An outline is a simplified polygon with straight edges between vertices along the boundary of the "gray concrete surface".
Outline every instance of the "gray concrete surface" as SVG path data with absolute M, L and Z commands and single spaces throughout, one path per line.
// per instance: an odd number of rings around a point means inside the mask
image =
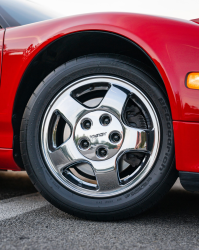
M 145 213 L 134 218 L 127 220 L 116 222 L 96 222 L 83 220 L 69 215 L 58 210 L 47 202 L 37 193 L 29 194 L 0 201 L 0 211 L 5 214 L 0 216 L 0 249 L 69 249 L 160 249 L 199 249 L 199 194 L 188 193 L 183 189 L 178 181 L 171 190 L 159 204 Z M 31 183 L 27 181 L 29 188 L 29 192 Z

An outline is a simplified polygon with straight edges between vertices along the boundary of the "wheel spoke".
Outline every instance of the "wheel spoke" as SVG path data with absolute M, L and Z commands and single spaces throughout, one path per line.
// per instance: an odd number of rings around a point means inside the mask
M 77 148 L 74 143 L 72 138 L 69 139 L 69 140 L 65 142 L 56 149 L 53 151 L 49 151 L 50 158 L 57 172 L 61 172 L 63 168 L 68 167 L 78 162 L 85 162 L 85 158 L 79 152 Z
M 128 94 L 129 94 L 127 90 L 120 87 L 116 85 L 112 85 L 108 91 L 100 104 L 100 108 L 105 109 L 106 109 L 115 113 L 120 119 L 122 111 L 122 110 L 127 98 Z
M 153 130 L 146 130 L 129 127 L 125 126 L 125 132 L 123 144 L 121 148 L 121 151 L 128 150 L 141 151 L 146 153 L 150 153 L 151 149 L 151 145 L 153 145 L 153 139 L 154 141 L 153 133 L 154 135 Z
M 78 118 L 79 117 L 85 113 L 87 109 L 80 103 L 72 97 L 70 95 L 66 95 L 62 98 L 58 99 L 56 103 L 53 106 L 51 110 L 58 111 L 67 122 L 68 120 L 74 129 L 74 127 Z
M 119 184 L 118 173 L 116 166 L 116 159 L 117 158 L 113 157 L 105 162 L 107 163 L 105 164 L 100 164 L 102 163 L 98 161 L 94 162 L 94 161 L 91 162 L 93 167 L 94 172 L 97 180 L 98 186 L 98 191 L 102 192 L 117 189 L 119 188 Z M 102 167 L 105 166 L 105 168 Z

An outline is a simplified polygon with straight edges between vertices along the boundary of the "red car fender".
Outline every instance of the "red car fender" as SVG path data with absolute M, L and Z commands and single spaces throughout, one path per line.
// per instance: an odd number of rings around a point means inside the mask
M 173 124 L 174 133 L 175 141 L 175 145 L 176 165 L 177 169 L 181 171 L 192 172 L 199 172 L 199 159 L 198 155 L 199 141 L 199 123 L 191 122 L 182 122 L 174 121 Z
M 199 26 L 195 22 L 179 20 L 136 14 L 112 13 L 98 14 L 92 14 L 61 18 L 8 29 L 6 30 L 4 46 L 2 72 L 0 94 L 0 147 L 8 148 L 12 148 L 13 138 L 13 132 L 11 120 L 14 101 L 17 90 L 21 79 L 28 65 L 39 52 L 46 46 L 55 40 L 65 35 L 80 31 L 96 30 L 112 32 L 128 38 L 137 44 L 150 56 L 160 73 L 165 84 L 170 103 L 173 121 L 190 121 L 199 122 L 199 112 L 198 91 L 188 89 L 185 85 L 185 78 L 188 72 L 193 71 L 199 71 Z
M 2 64 L 3 54 L 3 50 L 4 36 L 5 32 L 2 28 L 2 30 L 0 30 L 0 80 L 1 78 L 1 72 L 2 66 L 1 68 Z

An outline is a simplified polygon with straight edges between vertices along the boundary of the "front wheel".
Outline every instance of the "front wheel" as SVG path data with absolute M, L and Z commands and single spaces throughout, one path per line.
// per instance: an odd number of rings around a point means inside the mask
M 172 121 L 167 98 L 153 78 L 144 69 L 133 62 L 119 57 L 98 55 L 99 56 L 89 56 L 74 60 L 62 65 L 45 78 L 32 95 L 26 107 L 21 125 L 21 151 L 25 167 L 33 183 L 45 198 L 60 209 L 75 215 L 91 219 L 108 220 L 124 218 L 135 215 L 145 210 L 158 201 L 170 188 L 176 180 L 176 171 L 174 167 L 174 147 Z

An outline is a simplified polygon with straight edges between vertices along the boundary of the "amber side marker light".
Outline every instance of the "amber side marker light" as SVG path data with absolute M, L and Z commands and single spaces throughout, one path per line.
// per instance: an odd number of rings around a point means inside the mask
M 189 73 L 186 80 L 187 87 L 191 89 L 199 89 L 199 72 L 195 72 L 193 73 Z

